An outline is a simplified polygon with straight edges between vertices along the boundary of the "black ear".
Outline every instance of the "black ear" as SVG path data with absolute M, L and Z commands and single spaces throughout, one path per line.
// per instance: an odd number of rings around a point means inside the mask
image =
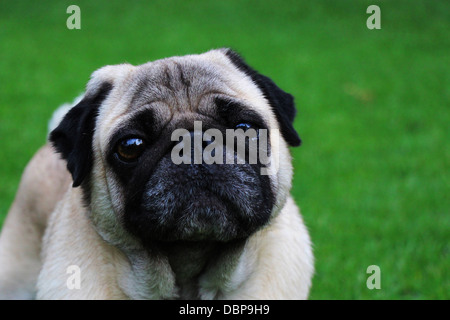
M 92 168 L 93 162 L 93 155 L 92 142 L 97 115 L 101 104 L 112 88 L 112 84 L 104 83 L 95 94 L 86 96 L 66 114 L 58 126 L 50 134 L 49 139 L 54 147 L 62 156 L 67 162 L 67 167 L 73 178 L 73 187 L 79 186 L 89 174 Z
M 226 55 L 237 68 L 249 76 L 256 84 L 263 93 L 265 97 L 269 102 L 273 110 L 280 125 L 281 132 L 284 138 L 290 146 L 298 146 L 301 144 L 301 140 L 293 126 L 293 122 L 296 114 L 296 110 L 293 96 L 279 88 L 271 79 L 259 73 L 246 64 L 242 57 L 235 52 L 229 49 L 226 50 Z

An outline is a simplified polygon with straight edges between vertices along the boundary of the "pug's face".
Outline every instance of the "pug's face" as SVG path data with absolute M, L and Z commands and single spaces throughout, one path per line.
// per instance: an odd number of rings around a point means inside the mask
M 96 71 L 88 85 L 84 99 L 68 113 L 50 137 L 51 142 L 66 160 L 74 181 L 74 187 L 82 186 L 85 204 L 90 208 L 91 218 L 99 233 L 109 241 L 120 243 L 130 238 L 136 238 L 145 245 L 157 241 L 228 241 L 246 238 L 269 222 L 283 206 L 290 189 L 292 170 L 287 145 L 300 145 L 300 139 L 292 126 L 295 110 L 292 97 L 277 87 L 271 80 L 252 69 L 233 51 L 221 48 L 204 54 L 164 59 L 138 66 L 124 65 L 108 66 Z M 269 161 L 251 161 L 249 154 L 255 147 L 259 150 L 263 145 Z M 255 133 L 241 140 L 234 136 L 232 147 L 226 135 L 231 131 L 240 133 Z

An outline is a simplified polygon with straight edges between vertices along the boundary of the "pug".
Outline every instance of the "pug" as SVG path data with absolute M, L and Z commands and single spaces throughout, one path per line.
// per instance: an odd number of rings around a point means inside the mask
M 202 54 L 168 58 L 136 66 L 125 64 L 103 67 L 93 73 L 82 98 L 57 121 L 49 135 L 49 142 L 39 150 L 25 169 L 15 200 L 5 221 L 0 239 L 0 297 L 19 299 L 308 299 L 314 269 L 310 238 L 299 211 L 290 193 L 293 171 L 288 147 L 299 146 L 301 141 L 293 125 L 296 110 L 292 96 L 281 89 L 270 79 L 253 69 L 234 51 L 223 47 Z M 266 151 L 266 162 L 245 157 L 254 149 Z M 229 131 L 245 135 L 238 147 L 238 135 L 225 142 Z

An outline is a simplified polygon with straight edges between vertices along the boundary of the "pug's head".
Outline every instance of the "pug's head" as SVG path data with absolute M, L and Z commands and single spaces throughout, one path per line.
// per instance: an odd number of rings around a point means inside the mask
M 71 109 L 50 136 L 51 143 L 67 162 L 67 167 L 72 175 L 74 187 L 81 186 L 90 217 L 98 232 L 108 241 L 122 245 L 136 239 L 145 245 L 157 241 L 215 241 L 224 242 L 246 238 L 266 225 L 283 207 L 291 186 L 292 170 L 288 146 L 298 146 L 301 140 L 292 126 L 296 111 L 292 96 L 282 90 L 271 80 L 249 67 L 239 55 L 228 49 L 218 49 L 203 54 L 168 58 L 136 66 L 126 64 L 104 67 L 93 73 L 82 101 Z M 269 161 L 251 161 L 249 154 L 256 149 L 261 152 L 263 146 Z M 226 134 L 230 132 L 244 133 L 244 139 L 233 136 L 231 146 Z

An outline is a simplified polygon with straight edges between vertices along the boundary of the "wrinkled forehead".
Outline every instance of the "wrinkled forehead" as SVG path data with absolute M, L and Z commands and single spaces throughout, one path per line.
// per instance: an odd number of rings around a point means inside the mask
M 158 61 L 140 66 L 136 71 L 128 86 L 130 91 L 129 95 L 131 99 L 127 112 L 132 112 L 135 108 L 155 102 L 163 102 L 170 106 L 174 112 L 196 111 L 200 99 L 207 94 L 219 93 L 233 96 L 238 95 L 228 83 L 225 75 L 228 71 L 219 65 L 206 61 L 200 61 L 196 59 L 171 58 Z

